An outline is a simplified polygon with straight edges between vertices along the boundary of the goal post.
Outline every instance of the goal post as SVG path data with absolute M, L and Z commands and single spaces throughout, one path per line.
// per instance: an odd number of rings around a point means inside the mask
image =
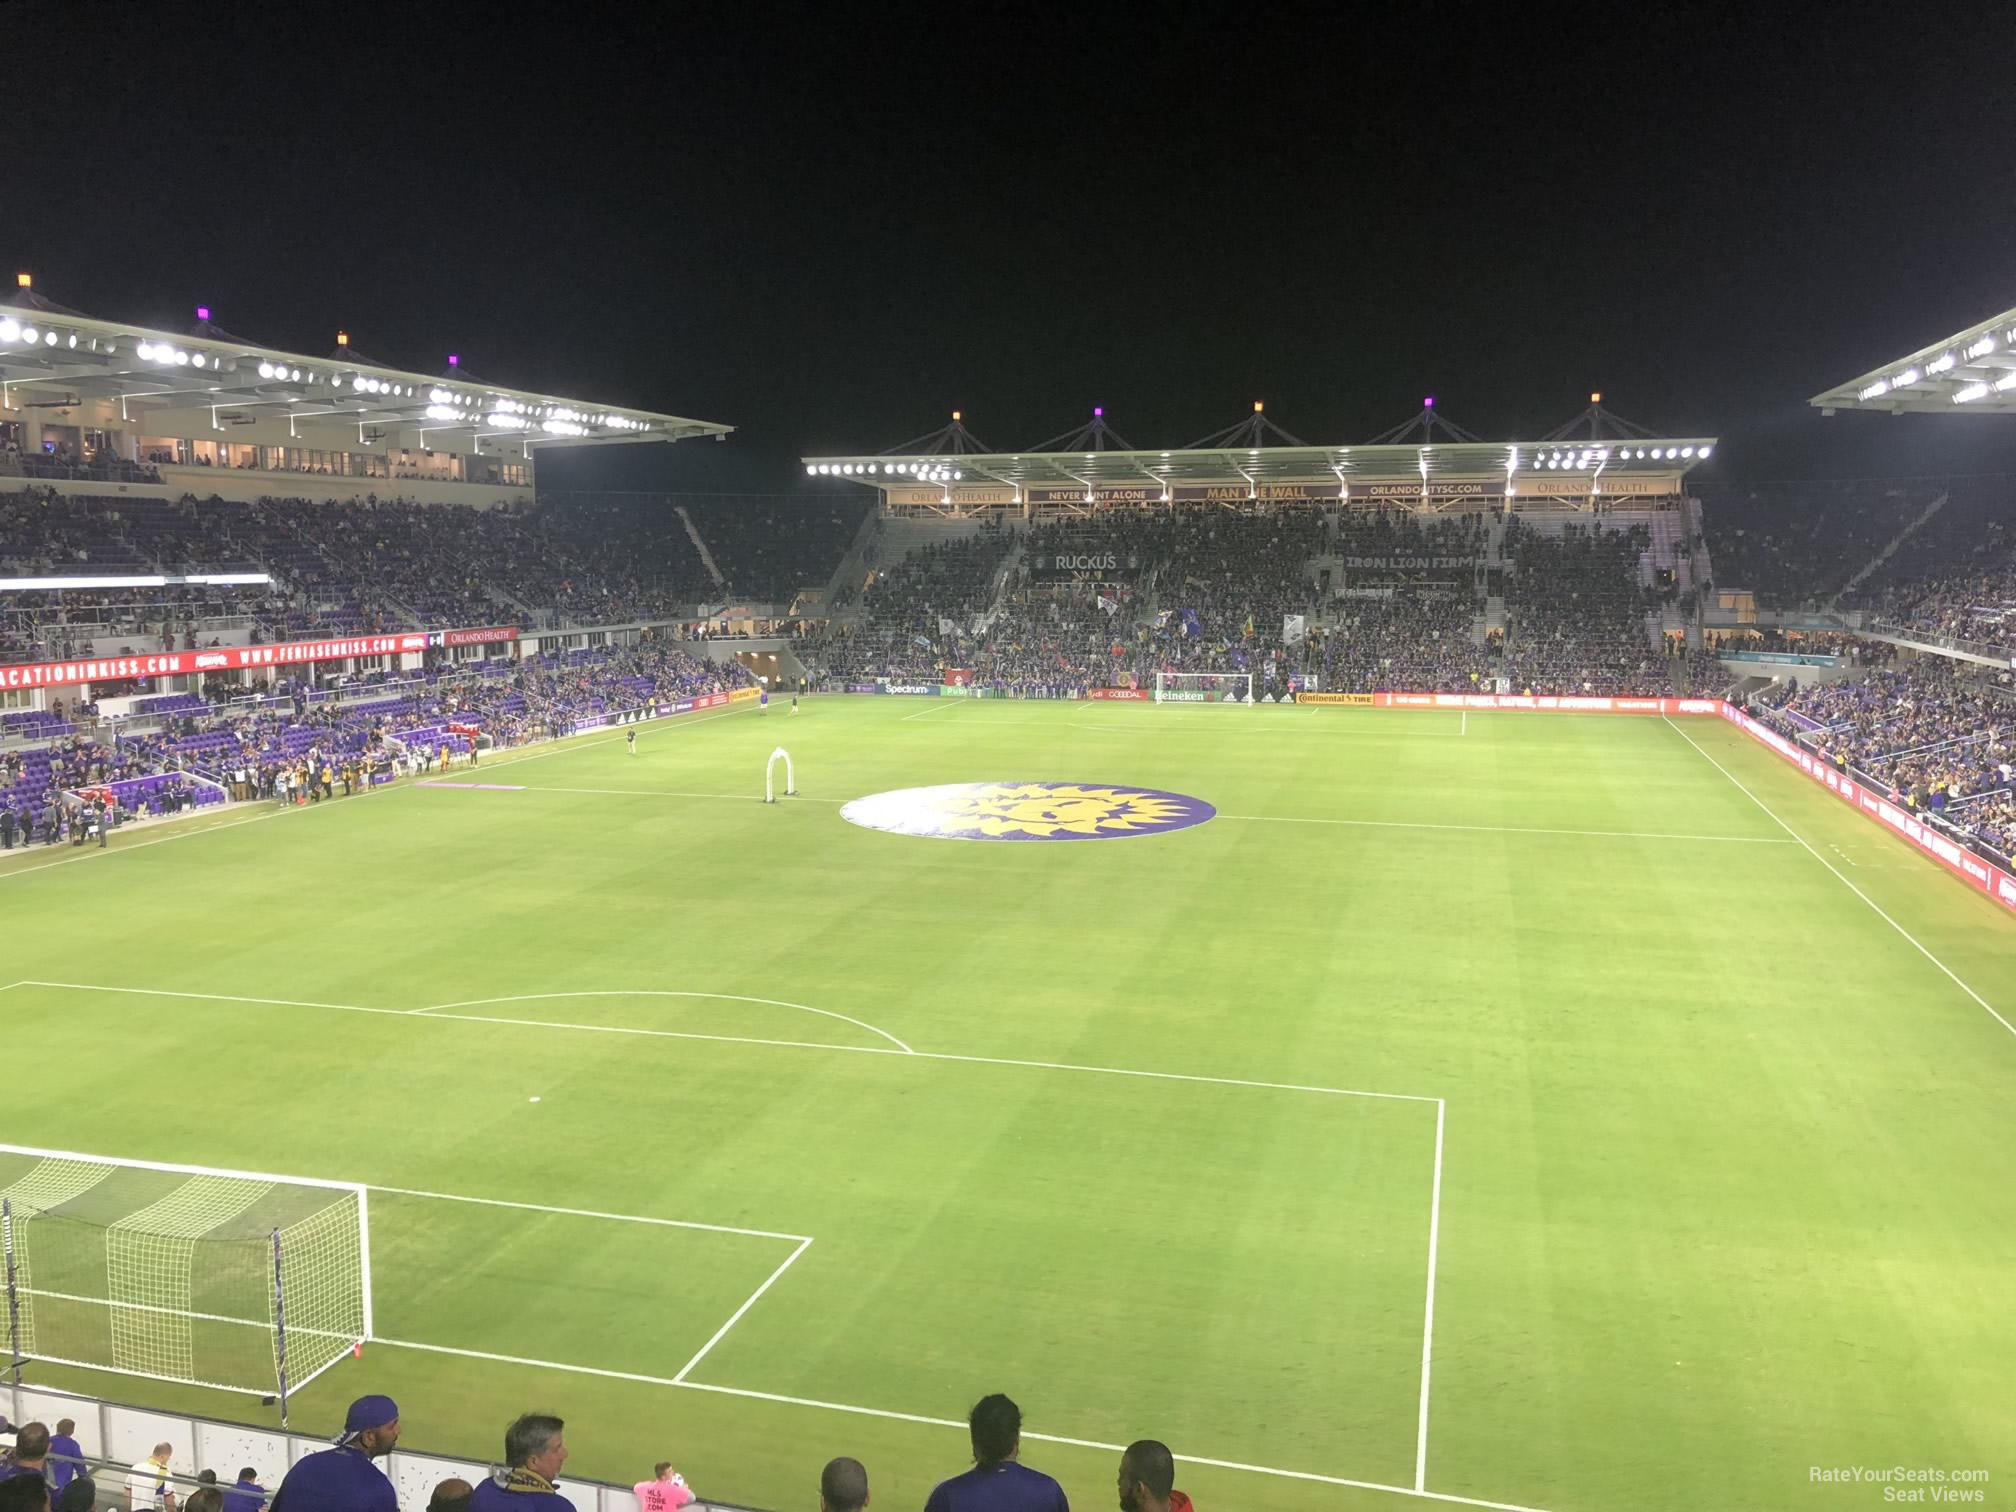
M 1249 672 L 1175 672 L 1157 671 L 1153 698 L 1156 703 L 1236 703 L 1253 706 L 1253 675 Z
M 776 799 L 774 780 L 776 765 L 781 759 L 785 769 L 785 796 L 796 796 L 795 773 L 791 757 L 786 749 L 780 746 L 773 750 L 766 762 L 765 777 L 765 803 L 774 803 Z
M 372 1336 L 368 1192 L 362 1185 L 0 1144 L 0 1264 L 4 1264 L 9 1351 L 16 1380 L 26 1361 L 83 1367 L 174 1383 L 241 1391 L 278 1401 L 284 1422 L 288 1398 Z

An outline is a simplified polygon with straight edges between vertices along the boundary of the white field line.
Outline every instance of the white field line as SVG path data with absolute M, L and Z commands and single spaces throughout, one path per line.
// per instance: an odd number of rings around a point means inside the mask
M 968 1425 L 962 1421 L 706 1383 L 405 1340 L 375 1339 L 377 1345 L 518 1366 L 694 1391 L 783 1405 L 966 1432 Z M 1382 1493 L 1430 1502 L 1486 1509 L 1490 1512 L 1545 1512 L 1539 1508 L 1386 1484 L 1197 1455 L 1179 1449 L 1176 1456 L 1182 1463 L 1270 1477 Z M 1023 1439 L 1116 1454 L 1124 1450 L 1122 1445 L 1024 1430 Z
M 762 794 L 709 793 L 671 790 L 649 789 L 563 787 L 543 785 L 526 785 L 520 790 L 526 792 L 703 800 L 746 801 L 764 802 Z M 801 794 L 790 794 L 802 801 L 836 804 L 846 803 L 847 799 L 807 797 Z
M 1251 815 L 1220 812 L 1215 818 L 1231 821 L 1304 824 L 1496 834 L 1523 834 L 1580 837 L 1786 845 L 1794 842 L 1777 836 L 1747 836 L 1460 824 L 1324 817 Z M 521 791 L 613 796 L 736 801 L 762 801 L 754 795 L 606 788 L 551 787 L 531 785 Z M 802 801 L 830 804 L 846 804 L 850 799 L 795 796 Z
M 1459 736 L 1467 736 L 1467 716 L 1468 710 L 1466 709 L 1461 712 L 1461 723 L 1459 727 Z
M 1496 834 L 1520 834 L 1604 838 L 1783 845 L 1793 842 L 1774 836 L 1749 836 L 1656 832 L 1613 831 L 1589 829 L 1480 825 L 1363 819 L 1231 814 L 1220 812 L 1216 818 L 1252 822 L 1287 823 Z
M 595 997 L 653 997 L 707 999 L 757 1004 L 791 1009 L 848 1023 L 881 1037 L 906 1055 L 916 1053 L 906 1043 L 871 1023 L 837 1012 L 784 1001 L 752 996 L 658 989 L 631 990 L 594 990 L 566 993 L 538 993 L 462 1001 L 409 1010 L 412 1015 L 430 1014 L 453 1009 L 488 1006 L 505 1003 Z
M 1116 1067 L 863 1046 L 790 1041 L 613 1026 L 432 1012 L 423 1015 L 421 1021 L 464 1022 L 579 1032 L 635 1035 L 886 1056 L 891 1058 L 1108 1075 L 1185 1083 L 1423 1103 L 1440 1105 L 1441 1099 L 1432 1096 Z M 141 988 L 35 980 L 16 984 L 54 989 L 192 998 L 357 1012 L 413 1019 L 413 1010 L 406 1010 L 178 992 L 156 992 Z
M 1425 1491 L 1427 1461 L 1435 1302 L 1439 1245 L 1439 1220 L 1442 1183 L 1446 1103 L 1437 1101 L 1435 1150 L 1428 1251 L 1414 1491 Z
M 940 699 L 932 706 L 901 716 L 901 722 L 913 721 L 953 706 L 966 704 L 973 701 L 962 697 L 954 699 Z
M 1908 943 L 2007 1031 L 2016 1037 L 2016 1026 L 1959 976 L 1790 826 L 1755 793 L 1669 718 L 1665 721 L 1705 759 L 1729 780 L 1780 827 Z
M 370 1191 L 395 1195 L 486 1206 L 563 1216 L 710 1232 L 793 1243 L 802 1247 L 812 1242 L 809 1236 L 640 1215 L 564 1207 L 517 1201 L 369 1184 Z
M 749 1310 L 792 1265 L 804 1254 L 813 1242 L 809 1237 L 802 1241 L 682 1367 L 673 1379 L 674 1384 L 680 1384 Z

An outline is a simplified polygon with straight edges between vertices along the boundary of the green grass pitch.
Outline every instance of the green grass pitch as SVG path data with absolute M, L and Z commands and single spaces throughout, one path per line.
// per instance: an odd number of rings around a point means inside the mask
M 847 1452 L 869 1464 L 878 1508 L 912 1506 L 968 1457 L 956 1420 L 985 1391 L 1014 1394 L 1034 1435 L 1023 1453 L 1090 1509 L 1110 1504 L 1115 1442 L 1163 1437 L 1204 1512 L 1395 1512 L 1433 1497 L 1569 1512 L 1878 1507 L 1881 1490 L 1812 1480 L 1812 1466 L 1986 1470 L 1989 1504 L 2016 1505 L 2016 1188 L 2008 1164 L 2016 1037 L 1973 997 L 2016 1019 L 2016 927 L 1716 719 L 824 698 L 795 719 L 745 709 L 644 728 L 637 757 L 605 735 L 488 762 L 474 778 L 524 791 L 401 788 L 308 811 L 123 837 L 109 854 L 48 850 L 0 862 L 0 1015 L 13 1053 L 0 1138 L 18 1144 L 371 1183 L 377 1335 L 300 1399 L 295 1424 L 329 1428 L 353 1394 L 394 1393 L 414 1448 L 489 1457 L 509 1416 L 542 1405 L 566 1415 L 577 1472 L 624 1481 L 671 1457 L 704 1494 L 781 1509 L 811 1505 L 820 1463 Z M 1207 799 L 1219 817 L 1183 831 L 1099 842 L 974 844 L 877 833 L 841 821 L 840 801 L 917 784 L 1021 780 L 1137 784 Z M 44 1368 L 53 1382 L 240 1419 L 268 1418 L 249 1398 Z M 761 804 L 763 760 L 780 741 L 796 760 L 801 797 Z

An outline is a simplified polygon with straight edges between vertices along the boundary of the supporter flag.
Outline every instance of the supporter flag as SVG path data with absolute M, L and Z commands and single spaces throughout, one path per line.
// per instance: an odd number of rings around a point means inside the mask
M 929 637 L 920 633 L 913 635 L 913 642 L 917 647 L 927 650 L 932 649 L 932 643 Z
M 1185 608 L 1180 611 L 1182 628 L 1182 633 L 1186 636 L 1202 636 L 1203 626 L 1197 611 L 1191 608 Z
M 1290 647 L 1302 645 L 1306 638 L 1306 630 L 1305 615 L 1284 615 L 1282 640 L 1284 645 Z M 1249 635 L 1251 631 L 1249 619 Z
M 1253 615 L 1249 612 L 1242 627 L 1242 636 L 1249 639 L 1256 634 Z
M 938 620 L 938 626 L 941 634 L 948 636 L 956 634 L 956 627 L 953 621 L 948 617 L 940 616 Z
M 1174 612 L 1173 610 L 1164 609 L 1157 612 L 1154 619 L 1155 629 L 1164 630 L 1168 628 L 1171 622 Z
M 1119 606 L 1117 599 L 1100 593 L 1097 597 L 1097 606 L 1109 616 L 1117 614 Z

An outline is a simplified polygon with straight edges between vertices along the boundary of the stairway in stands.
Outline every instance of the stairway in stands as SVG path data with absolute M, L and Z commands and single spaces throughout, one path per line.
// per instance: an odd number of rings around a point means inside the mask
M 1837 591 L 1825 606 L 1828 611 L 1833 611 L 1842 599 L 1887 561 L 1909 537 L 1946 506 L 1951 495 L 1949 490 L 1942 490 L 1921 513 L 1906 524 L 1882 549 Z
M 676 505 L 674 511 L 680 519 L 714 585 L 719 588 L 725 584 L 726 580 L 701 536 L 688 511 L 684 505 Z

